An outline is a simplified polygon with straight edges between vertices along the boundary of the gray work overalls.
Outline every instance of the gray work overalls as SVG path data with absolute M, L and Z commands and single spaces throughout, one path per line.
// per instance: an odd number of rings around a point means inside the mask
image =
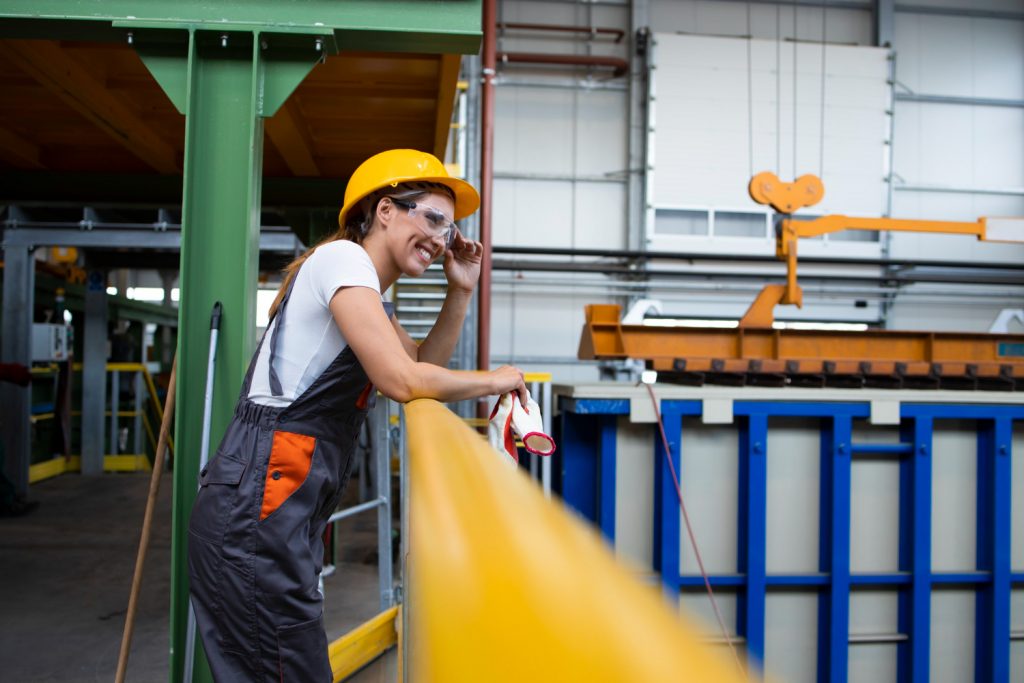
M 258 352 L 251 361 L 232 420 L 214 457 L 199 475 L 200 488 L 190 519 L 188 553 L 192 600 L 198 629 L 215 680 L 219 683 L 234 681 L 328 682 L 333 679 L 322 617 L 322 596 L 317 588 L 324 550 L 322 539 L 328 517 L 335 509 L 351 471 L 352 453 L 367 412 L 373 405 L 375 392 L 351 347 L 346 347 L 308 388 L 286 408 L 259 405 L 247 399 Z M 284 326 L 291 285 L 278 310 L 270 341 L 270 385 L 274 396 L 282 393 L 274 367 L 278 332 Z M 392 304 L 383 304 L 390 318 Z

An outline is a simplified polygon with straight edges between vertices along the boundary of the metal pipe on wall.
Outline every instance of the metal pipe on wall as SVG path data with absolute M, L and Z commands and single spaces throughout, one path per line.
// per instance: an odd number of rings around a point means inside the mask
M 734 280 L 751 280 L 762 281 L 773 276 L 760 272 L 719 272 L 687 269 L 683 270 L 657 269 L 638 270 L 625 266 L 602 263 L 556 262 L 534 262 L 507 260 L 494 262 L 493 269 L 521 272 L 589 273 L 638 278 L 707 278 L 722 277 Z M 940 272 L 930 273 L 912 271 L 889 274 L 868 274 L 835 272 L 825 273 L 804 273 L 801 279 L 810 280 L 845 282 L 890 282 L 902 284 L 927 283 L 974 285 L 1003 285 L 1012 286 L 1020 283 L 1019 274 L 1009 271 L 998 274 L 965 273 L 957 274 Z
M 747 262 L 774 264 L 782 263 L 772 254 L 735 254 L 608 249 L 557 247 L 528 247 L 509 245 L 493 246 L 493 253 L 526 256 L 559 256 L 651 260 L 674 260 L 694 262 L 705 261 Z M 888 259 L 802 255 L 799 262 L 803 265 L 826 265 L 877 266 L 906 267 L 935 267 L 975 269 L 1022 270 L 1024 265 L 1013 262 L 977 262 L 918 259 Z
M 589 35 L 604 34 L 616 36 L 614 42 L 618 43 L 622 41 L 625 31 L 617 28 L 597 27 L 589 27 L 566 25 L 558 25 L 534 23 L 508 22 L 503 22 L 497 25 L 499 29 L 506 30 L 542 31 L 555 32 L 581 33 Z
M 478 296 L 478 320 L 477 367 L 482 370 L 488 370 L 490 366 L 491 266 L 491 253 L 492 240 L 491 233 L 493 205 L 492 199 L 493 187 L 493 153 L 494 143 L 495 93 L 494 80 L 496 73 L 496 0 L 483 0 L 483 24 L 481 110 L 481 182 L 480 239 L 483 250 Z
M 575 66 L 609 68 L 613 69 L 613 77 L 619 77 L 625 75 L 628 71 L 628 64 L 626 60 L 614 57 L 532 53 L 510 52 L 502 52 L 496 56 L 503 62 L 512 63 L 545 64 L 568 66 Z

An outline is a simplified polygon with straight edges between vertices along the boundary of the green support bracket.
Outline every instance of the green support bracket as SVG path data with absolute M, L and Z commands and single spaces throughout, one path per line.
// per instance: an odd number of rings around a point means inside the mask
M 247 30 L 224 30 L 164 28 L 155 28 L 155 24 L 121 23 L 115 22 L 114 26 L 122 26 L 131 32 L 131 40 L 144 64 L 181 114 L 185 114 L 187 105 L 186 96 L 189 83 L 187 72 L 181 66 L 182 55 L 195 35 L 199 35 L 201 43 L 210 46 L 215 51 L 238 53 L 240 49 L 249 50 L 251 46 L 259 46 L 260 57 L 257 61 L 256 106 L 258 115 L 265 118 L 272 117 L 311 70 L 325 55 L 337 52 L 333 33 L 329 30 L 308 34 L 281 33 L 251 28 Z
M 224 310 L 217 357 L 211 430 L 212 451 L 228 424 L 253 346 L 254 314 L 257 277 L 264 117 L 272 115 L 319 60 L 314 36 L 304 38 L 305 50 L 269 49 L 260 31 L 225 33 L 218 31 L 192 29 L 171 31 L 170 41 L 150 42 L 146 33 L 134 38 L 147 66 L 186 118 L 181 257 L 181 291 L 178 345 L 178 397 L 173 516 L 171 613 L 171 681 L 182 680 L 188 607 L 187 550 L 188 517 L 195 499 L 203 416 L 203 401 L 209 345 L 209 318 L 214 302 L 221 301 Z M 211 681 L 206 661 L 197 642 L 194 681 Z

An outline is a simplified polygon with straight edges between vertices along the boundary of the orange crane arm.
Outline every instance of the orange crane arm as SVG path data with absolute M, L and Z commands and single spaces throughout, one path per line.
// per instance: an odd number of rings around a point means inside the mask
M 849 229 L 862 230 L 974 235 L 980 240 L 1014 242 L 1024 242 L 1024 219 L 1010 218 L 981 218 L 974 222 L 852 217 L 843 215 L 827 215 L 813 220 L 799 221 L 788 218 L 781 221 L 777 233 L 776 253 L 778 258 L 786 261 L 787 267 L 786 285 L 766 285 L 739 323 L 741 327 L 771 327 L 774 318 L 773 312 L 774 306 L 781 303 L 802 306 L 802 290 L 797 281 L 797 240 L 802 237 L 813 237 Z

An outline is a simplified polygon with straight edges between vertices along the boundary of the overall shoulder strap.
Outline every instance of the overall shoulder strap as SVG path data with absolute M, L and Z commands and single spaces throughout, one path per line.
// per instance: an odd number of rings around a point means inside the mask
M 276 397 L 283 395 L 283 391 L 279 376 L 275 368 L 275 361 L 278 355 L 279 333 L 284 324 L 287 307 L 293 288 L 300 272 L 296 271 L 289 285 L 272 321 L 273 329 L 270 334 L 270 343 L 268 363 L 269 373 L 269 383 L 272 395 Z

